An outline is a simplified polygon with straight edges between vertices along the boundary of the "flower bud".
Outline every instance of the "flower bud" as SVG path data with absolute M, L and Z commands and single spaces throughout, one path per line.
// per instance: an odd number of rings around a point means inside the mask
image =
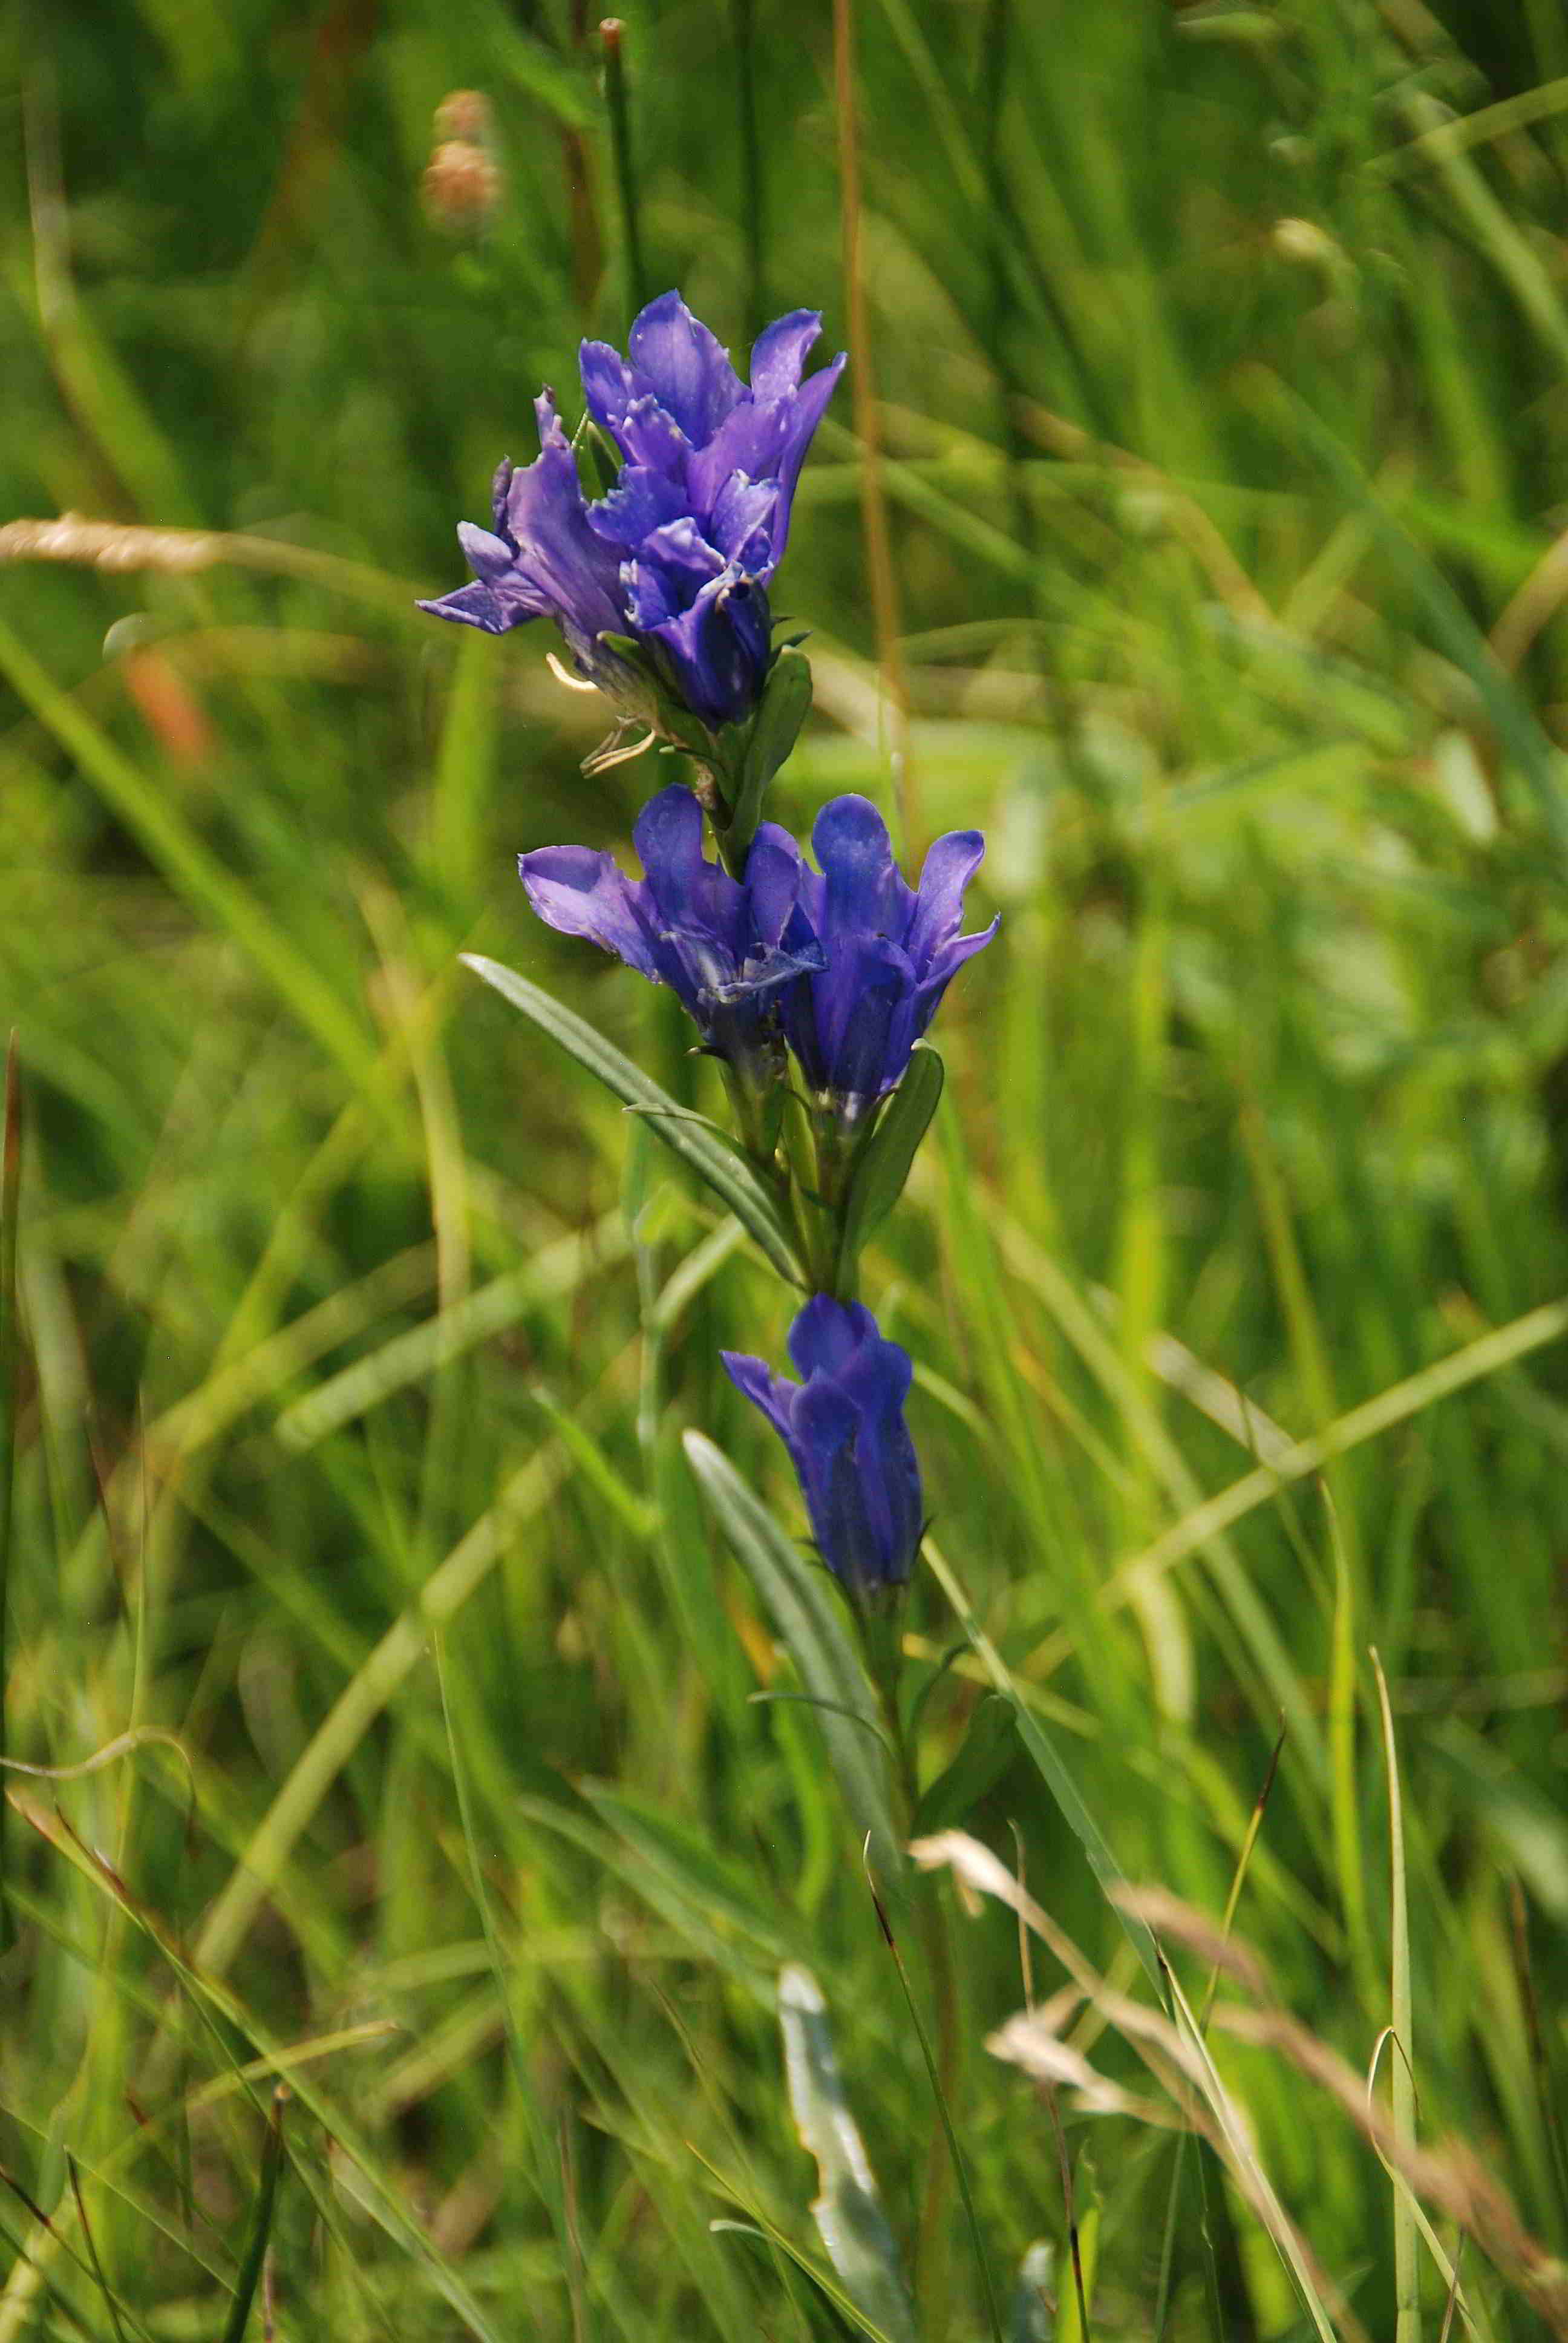
M 720 1354 L 732 1382 L 765 1414 L 783 1439 L 799 1479 L 817 1545 L 829 1566 L 859 1604 L 889 1599 L 907 1584 L 924 1529 L 920 1473 L 902 1411 L 911 1381 L 911 1362 L 901 1346 L 882 1337 L 871 1312 L 818 1294 L 798 1314 L 788 1339 L 801 1384 L 773 1373 L 760 1359 L 729 1352 Z
M 435 110 L 434 127 L 437 142 L 457 141 L 484 146 L 489 144 L 494 125 L 490 102 L 480 91 L 462 89 L 449 93 Z
M 449 139 L 437 146 L 425 172 L 421 186 L 425 208 L 433 225 L 447 233 L 458 236 L 474 234 L 487 226 L 498 207 L 503 184 L 499 168 L 482 147 L 464 139 Z

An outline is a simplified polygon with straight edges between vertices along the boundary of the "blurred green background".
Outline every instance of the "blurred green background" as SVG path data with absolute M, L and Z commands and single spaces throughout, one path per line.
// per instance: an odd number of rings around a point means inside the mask
M 636 307 L 600 85 L 602 44 L 584 11 L 555 0 L 120 0 L 14 11 L 0 31 L 5 113 L 0 511 L 212 534 L 0 543 L 0 1010 L 20 1035 L 22 1331 L 7 1566 L 6 1756 L 95 1772 L 15 1777 L 0 1959 L 0 2337 L 216 2337 L 245 2295 L 271 2075 L 281 2054 L 296 2094 L 271 2221 L 267 2316 L 282 2338 L 832 2337 L 772 2003 L 786 1957 L 809 1962 L 827 2000 L 846 2087 L 902 2246 L 919 2230 L 930 2095 L 816 1722 L 745 1581 L 710 1534 L 678 1433 L 704 1430 L 798 1513 L 781 1457 L 715 1369 L 720 1342 L 783 1356 L 779 1290 L 580 1073 L 456 965 L 476 947 L 522 969 L 710 1108 L 708 1071 L 631 977 L 529 922 L 515 850 L 566 839 L 617 847 L 669 766 L 651 755 L 588 780 L 601 711 L 561 690 L 538 628 L 500 643 L 437 627 L 411 608 L 464 575 L 452 529 L 482 518 L 498 457 L 531 454 L 531 399 Z M 965 974 L 942 1015 L 949 1097 L 867 1292 L 920 1362 L 913 1408 L 940 1549 L 1121 1865 L 1260 1948 L 1283 2006 L 1363 2073 L 1391 2021 L 1411 2059 L 1423 2144 L 1456 2137 L 1474 2161 L 1469 2216 L 1442 2189 L 1424 2200 L 1467 2296 L 1460 2323 L 1500 2337 L 1568 2332 L 1541 2259 L 1568 2247 L 1562 2129 L 1568 1828 L 1568 23 L 1550 0 L 651 5 L 626 19 L 637 216 L 647 284 L 677 287 L 738 354 L 767 317 L 819 306 L 829 350 L 848 334 L 844 91 L 859 125 L 859 203 L 851 218 L 880 459 L 846 384 L 806 472 L 776 606 L 810 629 L 818 713 L 771 809 L 802 830 L 828 794 L 864 789 L 890 806 L 910 846 L 977 822 L 999 944 Z M 1245 2195 L 1170 2130 L 1060 2102 L 1096 2332 L 1284 2338 L 1307 2315 Z M 956 1932 L 976 2208 L 1012 2334 L 1076 2342 L 1060 2167 L 1047 2107 L 986 2035 L 1024 1998 L 1011 1921 L 940 1892 Z M 1276 2049 L 1215 2033 L 1262 2163 L 1343 2304 L 1334 2331 L 1394 2334 L 1398 2196 L 1353 2116 Z M 921 1713 L 928 1818 L 963 1825 L 1010 1862 L 1115 1985 L 1134 1959 L 1067 1820 L 970 1658 Z M 1412 1975 L 1396 2013 L 1385 1755 L 1369 1645 L 1390 1684 L 1403 1790 Z M 910 1666 L 927 1671 L 962 1631 L 934 1581 L 911 1607 Z M 990 2331 L 955 2220 L 949 2314 L 927 2342 Z M 1399 2343 L 1442 2328 L 1448 2288 L 1423 2242 Z M 1151 2088 L 1118 2032 L 1084 2016 L 1071 2039 L 1111 2081 Z M 890 593 L 871 590 L 866 501 L 891 541 Z M 1534 2244 L 1510 2246 L 1480 2183 L 1501 2187 Z

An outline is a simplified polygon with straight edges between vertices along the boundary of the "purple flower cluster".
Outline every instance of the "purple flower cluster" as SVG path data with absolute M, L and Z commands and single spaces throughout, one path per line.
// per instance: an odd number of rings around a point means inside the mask
M 670 985 L 714 1051 L 754 1091 L 767 1087 L 788 1044 L 820 1108 L 851 1143 L 865 1118 L 899 1082 L 953 974 L 996 930 L 960 934 L 965 890 L 984 852 L 978 831 L 952 832 L 933 843 L 915 889 L 897 870 L 883 819 L 865 798 L 842 796 L 822 809 L 812 835 L 820 871 L 811 870 L 790 835 L 771 822 L 759 826 L 739 881 L 702 853 L 702 812 L 688 789 L 673 784 L 645 807 L 633 833 L 646 877 L 629 880 L 608 854 L 570 846 L 520 855 L 519 870 L 533 909 L 553 928 L 591 940 L 651 980 Z M 906 1583 L 922 1530 L 920 1475 L 902 1413 L 912 1369 L 903 1348 L 881 1336 L 869 1310 L 819 1292 L 797 1316 L 789 1342 L 802 1384 L 774 1375 L 759 1358 L 725 1353 L 727 1371 L 783 1437 L 801 1483 L 818 1550 L 860 1604 Z
M 535 403 L 542 453 L 525 469 L 504 461 L 494 478 L 492 530 L 464 524 L 457 532 L 477 582 L 419 607 L 437 616 L 499 634 L 538 616 L 556 619 L 579 672 L 624 708 L 640 705 L 639 679 L 604 636 L 633 637 L 673 696 L 711 730 L 752 714 L 773 658 L 768 587 L 787 547 L 793 495 L 809 443 L 844 366 L 843 356 L 803 382 L 802 368 L 821 327 L 818 313 L 798 310 L 770 325 L 753 346 L 748 383 L 741 382 L 723 348 L 673 290 L 645 307 L 631 327 L 627 357 L 602 342 L 584 342 L 579 361 L 588 411 L 622 459 L 613 489 L 595 502 L 585 499 L 572 447 L 548 392 Z
M 741 882 L 702 856 L 702 814 L 689 791 L 676 783 L 652 799 L 633 832 L 647 877 L 629 881 L 608 854 L 570 846 L 522 854 L 518 868 L 533 908 L 551 927 L 594 941 L 652 980 L 671 985 L 715 1051 L 735 1062 L 755 1054 L 766 1031 L 777 1032 L 794 1052 L 809 1088 L 850 1125 L 896 1086 L 956 970 L 991 939 L 997 926 L 960 935 L 964 893 L 985 850 L 979 831 L 950 832 L 932 844 L 916 889 L 898 873 L 883 818 L 864 797 L 842 796 L 822 809 L 812 833 L 821 873 L 807 865 L 793 838 L 773 823 L 760 826 Z
M 581 381 L 590 421 L 619 460 L 614 486 L 595 501 L 585 498 L 576 456 L 548 392 L 536 402 L 541 454 L 525 469 L 504 463 L 495 478 L 493 529 L 458 529 L 476 581 L 422 608 L 498 635 L 538 616 L 554 619 L 581 675 L 716 770 L 734 744 L 692 743 L 689 717 L 712 734 L 756 717 L 735 752 L 733 796 L 668 786 L 642 809 L 633 832 L 644 875 L 628 879 L 610 854 L 568 844 L 522 853 L 518 869 L 533 910 L 557 930 L 590 940 L 676 995 L 727 1071 L 750 1161 L 781 1197 L 810 1294 L 789 1336 L 799 1383 L 744 1353 L 723 1354 L 730 1377 L 781 1434 L 799 1475 L 819 1554 L 862 1608 L 907 1583 L 923 1529 L 920 1473 L 903 1415 L 912 1364 L 859 1302 L 839 1298 L 853 1283 L 856 1179 L 874 1157 L 886 1111 L 954 975 L 996 930 L 962 931 L 964 896 L 985 850 L 978 830 L 937 839 L 913 887 L 898 871 L 882 817 L 864 797 L 839 796 L 817 816 L 814 869 L 785 830 L 757 819 L 766 785 L 792 742 L 809 699 L 809 676 L 775 665 L 768 588 L 785 550 L 799 469 L 845 361 L 802 375 L 821 322 L 814 311 L 794 311 L 761 334 L 743 383 L 715 337 L 671 292 L 642 310 L 623 356 L 603 342 L 581 346 Z M 799 1073 L 812 1156 L 806 1168 L 779 1134 L 789 1061 Z M 902 1166 L 935 1098 L 929 1080 L 907 1093 Z M 705 804 L 722 830 L 724 862 L 704 853 Z

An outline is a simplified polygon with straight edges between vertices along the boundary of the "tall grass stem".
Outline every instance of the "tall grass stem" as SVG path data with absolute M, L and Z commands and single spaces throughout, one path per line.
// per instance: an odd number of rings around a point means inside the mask
M 604 64 L 604 86 L 623 240 L 623 258 L 631 309 L 639 311 L 649 299 L 649 282 L 642 244 L 639 203 L 631 134 L 628 74 L 624 52 L 625 28 L 620 19 L 606 18 L 599 27 Z
M 833 0 L 834 94 L 840 184 L 842 257 L 854 431 L 859 441 L 861 513 L 879 664 L 889 705 L 894 806 L 902 850 L 913 848 L 919 829 L 915 781 L 910 764 L 908 680 L 901 644 L 901 618 L 887 502 L 881 477 L 882 436 L 872 357 L 862 251 L 862 205 L 857 99 L 853 0 Z

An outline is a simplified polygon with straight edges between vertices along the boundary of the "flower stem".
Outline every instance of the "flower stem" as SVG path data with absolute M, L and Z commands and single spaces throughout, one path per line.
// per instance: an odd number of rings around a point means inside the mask
M 950 2216 L 953 2181 L 960 2190 L 992 2334 L 1000 2342 L 1003 2327 L 951 2110 L 960 2083 L 962 2046 L 956 1969 L 948 1920 L 934 1877 L 916 1883 L 913 1904 L 935 2032 L 934 2045 L 926 2028 L 887 1916 L 881 1914 L 883 1929 L 906 1996 L 937 2103 L 938 2119 L 928 2150 L 916 2251 L 916 2288 L 925 2335 L 936 2338 L 949 2333 L 951 2276 Z M 869 1667 L 896 1758 L 896 1790 L 905 1839 L 910 1835 L 920 1805 L 917 1751 L 897 1693 L 901 1654 L 901 1602 L 896 1607 L 862 1610 L 861 1620 Z
M 740 152 L 742 207 L 745 234 L 748 328 L 753 339 L 759 334 L 765 322 L 764 259 L 764 186 L 756 82 L 754 0 L 731 0 Z

